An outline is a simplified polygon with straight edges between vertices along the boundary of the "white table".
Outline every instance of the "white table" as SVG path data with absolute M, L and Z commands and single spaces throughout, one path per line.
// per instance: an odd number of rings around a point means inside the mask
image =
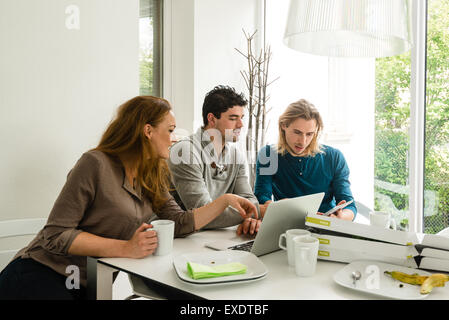
M 190 284 L 179 279 L 173 267 L 173 257 L 187 253 L 213 251 L 204 246 L 205 243 L 221 239 L 242 240 L 235 235 L 235 228 L 200 232 L 184 238 L 174 239 L 174 248 L 172 254 L 160 257 L 152 255 L 142 259 L 114 258 L 88 259 L 88 291 L 98 299 L 112 299 L 112 273 L 118 270 L 133 274 L 166 286 L 180 293 L 193 295 L 200 298 L 216 300 L 287 300 L 318 299 L 376 299 L 377 296 L 356 291 L 336 284 L 333 279 L 333 275 L 348 264 L 318 260 L 315 276 L 309 277 L 297 277 L 293 268 L 288 266 L 286 252 L 282 250 L 259 257 L 269 270 L 267 276 L 259 280 L 252 282 L 212 285 L 198 285 Z M 436 288 L 427 299 L 449 299 L 449 285 L 443 288 Z

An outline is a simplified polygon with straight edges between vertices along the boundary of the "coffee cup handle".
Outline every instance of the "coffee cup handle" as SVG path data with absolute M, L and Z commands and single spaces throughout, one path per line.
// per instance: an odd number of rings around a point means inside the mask
M 284 240 L 285 240 L 285 244 L 286 242 L 286 234 L 284 233 L 280 235 L 279 240 L 279 247 L 284 250 L 287 250 L 286 244 L 284 246 L 283 244 Z
M 391 218 L 390 219 L 390 226 L 393 230 L 397 230 L 397 228 L 395 219 Z

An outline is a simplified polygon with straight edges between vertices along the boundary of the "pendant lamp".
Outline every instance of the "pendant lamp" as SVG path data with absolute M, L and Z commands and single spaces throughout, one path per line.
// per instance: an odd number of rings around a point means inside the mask
M 400 54 L 410 49 L 412 45 L 411 24 L 411 5 L 410 0 L 291 0 L 289 10 L 287 23 L 283 42 L 289 47 L 298 51 L 316 55 L 335 57 L 385 57 Z

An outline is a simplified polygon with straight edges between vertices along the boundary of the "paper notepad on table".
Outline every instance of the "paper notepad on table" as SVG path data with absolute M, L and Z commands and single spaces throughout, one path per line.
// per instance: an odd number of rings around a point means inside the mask
M 430 257 L 425 257 L 425 256 L 420 260 L 419 267 L 421 269 L 433 270 L 438 271 L 449 272 L 449 260 L 445 259 L 441 259 Z
M 323 257 L 328 260 L 339 260 L 333 258 L 330 253 L 339 254 L 340 259 L 344 259 L 349 260 L 358 258 L 363 255 L 372 254 L 378 255 L 377 260 L 386 260 L 391 258 L 402 259 L 401 265 L 406 265 L 413 267 L 425 268 L 438 270 L 445 270 L 449 271 L 449 239 L 448 234 L 422 234 L 405 231 L 395 230 L 348 221 L 314 214 L 311 214 L 306 217 L 306 225 L 310 227 L 332 232 L 339 233 L 334 237 L 323 235 L 319 235 L 322 239 L 321 241 L 328 241 L 327 245 L 322 242 L 320 244 L 320 248 L 324 253 L 328 252 L 328 255 Z M 448 265 L 448 269 L 442 269 L 436 265 L 440 262 Z M 330 243 L 334 244 L 332 250 L 324 250 Z M 354 237 L 360 237 L 359 240 L 349 238 Z M 417 261 L 416 267 L 412 262 Z
M 427 248 L 427 247 L 439 249 L 449 251 L 449 236 L 445 235 L 433 234 L 418 234 L 419 244 L 418 246 L 423 248 Z
M 313 214 L 309 214 L 306 218 L 306 225 L 312 227 L 328 230 L 375 240 L 403 245 L 415 245 L 420 243 L 420 241 L 415 233 L 411 232 L 395 230 L 364 224 L 357 223 L 345 220 Z
M 424 269 L 442 271 L 449 272 L 449 235 L 446 233 L 439 234 L 418 234 L 421 240 L 421 244 L 416 246 L 420 252 L 419 268 Z

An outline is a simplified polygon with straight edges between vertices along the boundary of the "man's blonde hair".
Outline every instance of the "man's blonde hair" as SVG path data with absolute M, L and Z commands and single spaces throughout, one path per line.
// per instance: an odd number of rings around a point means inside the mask
M 288 151 L 288 147 L 285 135 L 285 132 L 282 128 L 283 124 L 286 128 L 293 122 L 299 118 L 307 120 L 315 120 L 317 128 L 314 136 L 309 146 L 305 149 L 303 154 L 306 156 L 313 156 L 318 153 L 322 152 L 321 147 L 318 141 L 319 136 L 323 128 L 323 122 L 321 117 L 316 107 L 305 99 L 301 99 L 301 100 L 291 103 L 280 117 L 278 122 L 279 126 L 279 138 L 277 148 L 278 153 L 284 155 Z

